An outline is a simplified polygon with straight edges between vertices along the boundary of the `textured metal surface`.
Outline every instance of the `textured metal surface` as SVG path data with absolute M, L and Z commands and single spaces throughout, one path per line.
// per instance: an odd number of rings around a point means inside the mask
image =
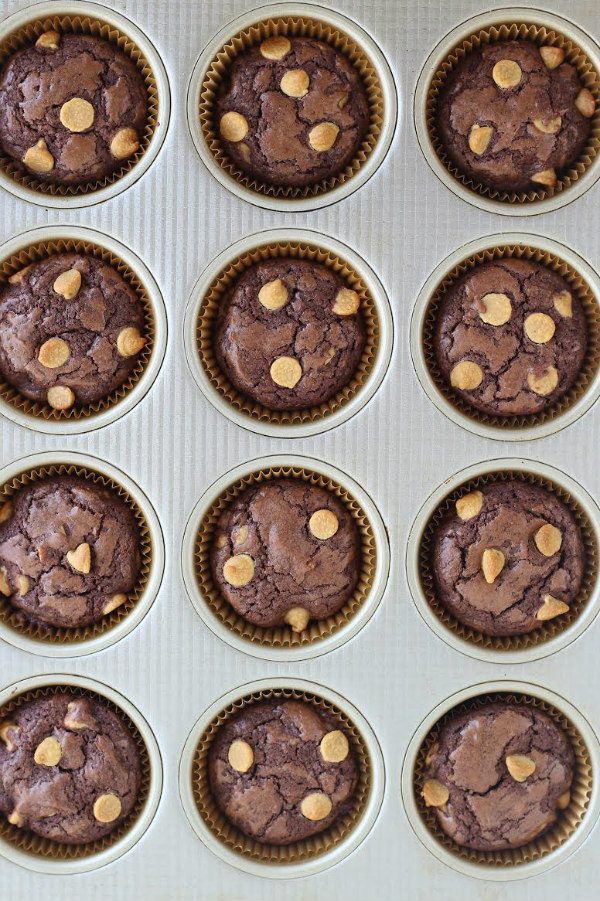
M 171 83 L 173 110 L 165 145 L 153 166 L 130 190 L 99 206 L 75 211 L 49 211 L 4 194 L 0 198 L 0 240 L 31 227 L 60 223 L 85 225 L 109 233 L 132 248 L 150 268 L 163 290 L 169 319 L 169 344 L 163 369 L 147 398 L 123 419 L 89 435 L 53 438 L 1 421 L 2 466 L 27 453 L 57 448 L 93 453 L 125 470 L 149 496 L 165 529 L 167 564 L 161 591 L 149 614 L 134 632 L 111 648 L 88 657 L 57 662 L 0 645 L 0 684 L 4 685 L 38 673 L 71 672 L 107 682 L 139 708 L 155 732 L 163 757 L 165 784 L 158 812 L 144 839 L 119 860 L 98 871 L 80 876 L 40 876 L 0 859 L 2 896 L 42 898 L 51 901 L 115 899 L 251 901 L 277 895 L 279 901 L 356 897 L 367 900 L 405 897 L 420 901 L 436 898 L 494 901 L 507 889 L 460 875 L 434 858 L 412 833 L 399 796 L 403 753 L 418 723 L 447 695 L 481 681 L 509 678 L 541 684 L 569 699 L 599 731 L 600 619 L 566 650 L 535 663 L 507 666 L 476 661 L 450 648 L 424 625 L 410 597 L 403 568 L 407 531 L 422 503 L 441 481 L 469 464 L 514 453 L 514 446 L 469 434 L 447 420 L 425 396 L 412 369 L 409 350 L 409 318 L 420 287 L 436 264 L 463 242 L 504 229 L 545 234 L 572 247 L 594 266 L 599 267 L 600 186 L 564 209 L 527 220 L 484 213 L 458 199 L 435 178 L 419 152 L 412 123 L 412 94 L 423 62 L 440 37 L 464 19 L 499 3 L 476 0 L 337 0 L 332 6 L 356 19 L 380 45 L 391 63 L 403 101 L 403 115 L 389 156 L 376 176 L 349 199 L 318 212 L 294 215 L 270 213 L 236 199 L 210 177 L 195 152 L 186 124 L 185 101 L 188 79 L 201 48 L 220 27 L 254 5 L 250 0 L 107 0 L 146 32 L 163 56 Z M 182 333 L 185 302 L 203 267 L 228 244 L 251 232 L 279 226 L 302 226 L 324 232 L 355 247 L 383 280 L 392 302 L 396 333 L 392 363 L 382 387 L 366 409 L 336 430 L 311 438 L 289 442 L 252 434 L 230 423 L 203 398 L 185 364 Z M 223 645 L 203 624 L 185 595 L 179 564 L 181 536 L 192 506 L 213 480 L 240 462 L 269 453 L 297 453 L 319 457 L 343 468 L 373 496 L 389 529 L 392 554 L 391 574 L 384 600 L 367 627 L 344 646 L 312 661 L 284 665 L 256 659 Z M 190 828 L 177 795 L 177 769 L 184 741 L 201 712 L 220 696 L 243 682 L 279 674 L 294 675 L 327 685 L 349 699 L 369 721 L 382 745 L 388 777 L 381 815 L 364 844 L 334 869 L 305 879 L 272 883 L 232 869 L 203 846 Z M 544 461 L 567 471 L 598 500 L 600 483 L 597 461 L 600 413 L 597 407 L 558 435 L 519 445 L 519 455 Z M 600 831 L 597 826 L 583 848 L 556 869 L 509 887 L 511 899 L 590 899 L 600 876 Z M 597 0 L 546 0 L 553 12 L 572 17 L 586 31 L 600 33 Z M 28 4 L 0 0 L 3 17 Z

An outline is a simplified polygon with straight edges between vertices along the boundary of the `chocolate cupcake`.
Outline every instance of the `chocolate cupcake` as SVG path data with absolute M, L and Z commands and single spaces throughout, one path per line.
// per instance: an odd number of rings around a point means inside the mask
M 90 843 L 108 835 L 121 825 L 135 805 L 141 785 L 141 761 L 136 741 L 120 717 L 103 701 L 61 692 L 57 692 L 24 703 L 0 723 L 0 811 L 13 826 L 57 843 L 72 845 Z
M 23 396 L 59 411 L 94 403 L 104 399 L 127 382 L 146 343 L 144 309 L 134 290 L 115 269 L 98 258 L 87 253 L 60 253 L 33 263 L 12 275 L 0 292 L 0 376 Z
M 103 179 L 122 167 L 138 151 L 147 116 L 147 95 L 142 75 L 133 61 L 116 44 L 94 35 L 62 33 L 51 29 L 41 34 L 35 43 L 24 47 L 10 56 L 0 74 L 0 145 L 4 153 L 19 166 L 23 174 L 32 175 L 36 180 L 57 185 L 75 186 Z
M 0 506 L 0 594 L 25 623 L 63 628 L 74 628 L 94 624 L 127 601 L 127 594 L 134 589 L 141 570 L 140 534 L 133 512 L 115 492 L 77 476 L 56 476 L 35 481 L 22 488 Z
M 219 729 L 209 751 L 208 770 L 210 789 L 215 802 L 228 821 L 246 836 L 262 844 L 281 846 L 301 841 L 324 831 L 343 819 L 351 810 L 359 779 L 358 766 L 346 735 L 332 715 L 307 702 L 291 700 L 270 700 L 251 704 L 233 716 Z
M 235 611 L 248 622 L 266 629 L 286 624 L 295 632 L 303 632 L 311 619 L 321 620 L 331 616 L 347 602 L 355 590 L 361 569 L 360 537 L 355 521 L 343 503 L 330 491 L 299 479 L 275 478 L 246 489 L 223 511 L 218 520 L 210 553 L 210 564 L 215 585 Z
M 275 35 L 240 53 L 231 64 L 221 83 L 214 110 L 215 124 L 226 153 L 235 166 L 259 182 L 280 187 L 308 187 L 341 173 L 356 155 L 370 127 L 370 113 L 365 87 L 358 72 L 345 56 L 331 45 L 309 37 Z
M 485 852 L 495 852 L 523 847 L 541 836 L 555 825 L 570 802 L 570 791 L 574 775 L 574 753 L 568 736 L 556 721 L 537 707 L 511 700 L 487 703 L 453 715 L 443 724 L 428 755 L 421 794 L 426 806 L 433 810 L 439 827 L 460 847 Z
M 576 384 L 585 361 L 588 344 L 588 331 L 585 312 L 580 301 L 564 278 L 541 263 L 512 257 L 480 263 L 472 268 L 445 292 L 436 315 L 436 324 L 432 342 L 441 377 L 463 402 L 476 410 L 495 417 L 536 415 L 544 412 Z
M 243 395 L 271 410 L 278 411 L 307 409 L 324 403 L 340 392 L 356 375 L 366 342 L 366 327 L 360 307 L 360 295 L 347 286 L 338 274 L 325 265 L 301 259 L 283 257 L 251 265 L 237 281 L 221 303 L 214 333 L 214 353 L 220 367 L 230 383 Z
M 565 60 L 565 50 L 555 46 L 540 46 L 529 40 L 505 40 L 485 44 L 467 53 L 449 73 L 438 101 L 436 126 L 445 153 L 460 172 L 475 183 L 497 191 L 518 192 L 554 187 L 563 174 L 579 159 L 590 138 L 592 117 L 595 111 L 595 99 L 591 91 L 581 83 L 576 68 Z
M 570 509 L 548 488 L 514 479 L 489 483 L 460 497 L 435 529 L 431 546 L 431 564 L 436 599 L 461 623 L 487 636 L 516 636 L 541 628 L 550 620 L 569 612 L 582 587 L 586 566 L 586 555 L 581 531 Z

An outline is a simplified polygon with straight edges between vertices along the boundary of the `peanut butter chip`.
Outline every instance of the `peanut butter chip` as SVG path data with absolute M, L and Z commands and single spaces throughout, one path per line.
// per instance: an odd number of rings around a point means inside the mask
M 60 274 L 54 282 L 53 287 L 54 291 L 68 300 L 70 300 L 76 297 L 81 287 L 81 273 L 75 269 L 70 269 Z
M 14 506 L 12 501 L 7 501 L 0 505 L 0 524 L 1 524 L 7 521 L 13 516 L 14 512 Z
M 569 605 L 551 595 L 548 594 L 543 597 L 543 604 L 537 612 L 536 617 L 539 621 L 545 621 L 550 620 L 569 611 Z
M 584 117 L 588 118 L 592 117 L 595 111 L 596 103 L 594 96 L 589 89 L 583 88 L 579 93 L 575 101 L 575 105 L 578 110 Z
M 515 754 L 506 756 L 505 761 L 508 771 L 513 779 L 518 782 L 523 782 L 536 771 L 536 763 L 530 758 L 524 755 Z
M 77 706 L 75 702 L 69 702 L 67 706 L 67 713 L 63 722 L 65 727 L 70 730 L 79 731 L 90 728 L 89 724 L 74 718 L 73 711 Z
M 326 734 L 322 739 L 320 743 L 320 752 L 322 757 L 326 762 L 335 763 L 339 763 L 343 761 L 347 758 L 349 751 L 349 746 L 348 739 L 342 731 L 338 730 L 334 730 Z
M 102 610 L 102 614 L 106 615 L 124 604 L 127 600 L 127 595 L 123 593 L 118 593 L 113 595 L 110 599 L 105 605 Z
M 41 174 L 45 174 L 51 171 L 54 166 L 54 159 L 48 150 L 44 139 L 42 138 L 32 147 L 27 150 L 22 160 L 25 166 L 34 172 Z
M 460 390 L 475 390 L 481 383 L 483 379 L 483 371 L 479 365 L 471 361 L 463 360 L 454 366 L 450 374 L 450 381 L 452 386 Z
M 303 632 L 306 628 L 310 619 L 310 614 L 308 610 L 302 607 L 293 607 L 288 610 L 285 615 L 284 618 L 285 623 L 291 627 L 293 632 L 299 633 Z
M 559 66 L 563 61 L 566 53 L 560 48 L 552 46 L 544 46 L 540 48 L 540 54 L 544 63 L 549 69 L 553 69 Z
M 334 536 L 338 530 L 339 524 L 337 516 L 331 511 L 327 509 L 321 509 L 314 512 L 311 516 L 309 522 L 309 529 L 313 536 L 320 540 L 327 540 Z
M 544 313 L 532 313 L 526 317 L 524 324 L 524 331 L 528 338 L 535 343 L 541 344 L 550 341 L 554 335 L 556 327 L 552 318 L 548 315 Z
M 427 779 L 423 784 L 421 793 L 427 807 L 440 807 L 445 805 L 449 798 L 449 789 L 436 779 Z
M 268 310 L 277 310 L 284 306 L 288 299 L 288 291 L 281 279 L 276 279 L 264 284 L 259 291 L 258 298 L 262 306 Z
M 28 271 L 32 268 L 30 264 L 21 269 L 11 275 L 8 279 L 8 283 L 12 285 L 22 283 L 23 280 Z
M 482 569 L 485 579 L 488 584 L 492 584 L 501 572 L 505 564 L 505 556 L 503 552 L 498 549 L 492 548 L 486 548 L 483 553 L 482 558 Z
M 226 581 L 234 587 L 242 587 L 248 584 L 252 579 L 254 574 L 255 568 L 254 560 L 247 553 L 230 557 L 223 566 L 223 575 Z
M 549 557 L 554 555 L 560 550 L 562 543 L 562 535 L 559 529 L 550 523 L 546 523 L 537 530 L 534 537 L 535 543 L 538 549 L 544 556 Z
M 228 752 L 228 760 L 231 767 L 238 772 L 245 773 L 251 769 L 254 761 L 254 756 L 252 748 L 246 741 L 240 740 L 235 740 L 230 746 Z
M 560 116 L 555 117 L 546 119 L 538 118 L 533 118 L 533 123 L 536 129 L 542 133 L 547 134 L 557 134 L 561 128 L 562 120 Z
M 62 105 L 59 116 L 62 125 L 70 131 L 75 133 L 79 133 L 85 131 L 91 127 L 94 121 L 95 115 L 93 105 L 83 98 L 76 97 L 71 99 Z
M 489 126 L 481 126 L 475 123 L 470 130 L 468 141 L 471 151 L 477 155 L 482 155 L 487 148 L 491 140 L 493 132 L 493 128 Z
M 115 794 L 101 794 L 94 803 L 93 808 L 94 818 L 101 823 L 111 823 L 121 815 L 122 805 L 120 800 Z
M 333 308 L 333 312 L 338 315 L 346 316 L 353 315 L 357 312 L 360 306 L 360 295 L 355 291 L 348 288 L 341 288 L 336 295 Z
M 312 821 L 318 821 L 326 818 L 330 813 L 332 809 L 332 802 L 328 796 L 319 792 L 308 794 L 302 801 L 300 807 L 302 815 L 306 818 Z
M 284 36 L 274 36 L 267 39 L 261 43 L 260 48 L 261 55 L 267 59 L 272 60 L 279 60 L 285 57 L 291 49 L 291 42 Z
M 330 150 L 335 143 L 339 132 L 339 128 L 335 123 L 329 122 L 323 122 L 313 127 L 309 133 L 308 138 L 309 143 L 312 149 L 318 152 L 325 152 Z
M 126 127 L 117 131 L 111 140 L 110 151 L 113 157 L 118 160 L 126 159 L 133 155 L 138 150 L 140 145 L 137 131 L 131 127 Z
M 553 304 L 558 313 L 565 318 L 572 318 L 572 295 L 567 291 L 565 290 L 553 296 Z
M 570 805 L 571 796 L 569 791 L 565 791 L 557 800 L 557 807 L 562 810 L 566 809 Z
M 549 366 L 540 376 L 534 373 L 529 373 L 527 379 L 529 388 L 535 393 L 542 396 L 546 396 L 553 392 L 558 384 L 559 378 L 557 369 L 553 366 Z
M 42 33 L 38 38 L 35 46 L 42 49 L 57 50 L 60 42 L 60 34 L 54 30 L 49 30 Z
M 30 586 L 30 582 L 28 577 L 24 575 L 19 575 L 17 581 L 18 592 L 19 596 L 25 596 L 28 591 Z
M 18 729 L 17 725 L 13 722 L 9 721 L 0 722 L 0 740 L 5 744 L 7 751 L 11 752 L 16 749 L 16 745 L 9 734 L 10 731 L 17 731 Z
M 7 578 L 6 571 L 3 567 L 0 570 L 0 594 L 9 597 L 12 592 Z
M 531 181 L 549 187 L 555 186 L 557 182 L 557 178 L 555 170 L 551 168 L 549 169 L 543 170 L 531 176 Z
M 480 317 L 484 323 L 494 326 L 499 326 L 508 322 L 512 314 L 512 307 L 511 302 L 508 296 L 502 293 L 488 293 L 482 297 L 481 302 L 485 310 L 479 312 Z
M 38 353 L 38 361 L 46 368 L 57 368 L 63 365 L 68 359 L 70 355 L 69 347 L 65 341 L 59 338 L 51 338 L 42 344 Z
M 235 533 L 233 537 L 233 541 L 236 546 L 243 544 L 247 540 L 249 532 L 248 526 L 244 524 L 239 527 Z
M 75 399 L 75 395 L 70 387 L 57 385 L 48 389 L 47 396 L 48 403 L 53 409 L 60 410 L 66 410 L 73 406 Z
M 460 519 L 465 521 L 470 519 L 479 514 L 483 505 L 483 495 L 481 491 L 475 490 L 464 495 L 458 499 L 455 504 L 456 512 Z
M 224 114 L 220 121 L 220 134 L 226 140 L 232 142 L 240 142 L 246 137 L 249 127 L 247 120 L 243 115 L 234 111 L 231 111 Z
M 503 89 L 507 89 L 515 87 L 520 83 L 522 76 L 522 72 L 521 68 L 517 62 L 509 59 L 504 59 L 498 61 L 493 68 L 492 73 L 493 79 L 498 86 Z
M 58 764 L 62 756 L 62 749 L 58 740 L 52 736 L 47 736 L 37 747 L 34 754 L 34 759 L 36 764 L 45 766 L 52 767 Z
M 117 336 L 117 349 L 120 355 L 124 357 L 134 356 L 142 350 L 146 342 L 146 338 L 142 337 L 138 329 L 130 326 L 122 329 Z
M 279 386 L 291 389 L 295 387 L 302 375 L 302 369 L 300 363 L 294 358 L 286 356 L 280 356 L 272 364 L 270 368 L 270 374 L 273 381 Z
M 8 822 L 13 825 L 19 828 L 26 824 L 24 819 L 19 812 L 15 808 L 10 814 L 7 818 Z
M 280 82 L 280 87 L 283 93 L 293 98 L 300 98 L 304 96 L 308 93 L 310 80 L 307 71 L 300 69 L 291 69 L 284 74 Z
M 81 543 L 73 550 L 67 552 L 67 560 L 73 569 L 83 574 L 89 574 L 91 566 L 91 551 L 88 543 Z

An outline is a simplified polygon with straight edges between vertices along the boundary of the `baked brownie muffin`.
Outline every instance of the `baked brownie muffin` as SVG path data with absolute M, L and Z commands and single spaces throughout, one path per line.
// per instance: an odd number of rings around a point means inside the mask
M 56 842 L 71 844 L 83 844 L 97 840 L 109 834 L 121 824 L 134 807 L 140 789 L 141 771 L 139 752 L 135 740 L 121 718 L 103 701 L 61 692 L 57 692 L 23 704 L 0 723 L 0 810 L 12 825 Z
M 334 615 L 351 597 L 357 583 L 360 569 L 360 539 L 355 521 L 342 502 L 330 491 L 301 480 L 277 478 L 245 489 L 219 517 L 211 554 L 213 579 L 223 595 L 239 615 L 255 625 L 267 628 L 289 624 L 295 632 L 303 632 L 311 618 L 319 620 Z
M 27 622 L 67 628 L 91 625 L 125 602 L 135 586 L 141 568 L 139 531 L 133 512 L 116 493 L 79 477 L 58 476 L 45 478 L 31 483 L 17 492 L 0 506 L 0 592 Z
M 48 31 L 39 36 L 35 44 L 22 48 L 10 57 L 0 73 L 0 145 L 5 154 L 22 166 L 23 173 L 33 175 L 37 180 L 62 185 L 76 185 L 103 178 L 118 170 L 139 148 L 146 120 L 147 98 L 142 76 L 133 61 L 115 44 L 94 36 Z
M 506 258 L 477 265 L 448 290 L 438 310 L 434 341 L 436 359 L 442 376 L 464 402 L 475 409 L 494 417 L 540 414 L 572 388 L 580 373 L 587 352 L 587 325 L 585 313 L 577 297 L 563 278 L 542 264 L 514 258 Z
M 522 847 L 540 836 L 555 823 L 569 803 L 573 777 L 574 755 L 569 739 L 561 727 L 550 717 L 537 708 L 518 702 L 502 701 L 483 705 L 455 715 L 444 725 L 430 755 L 422 794 L 426 804 L 434 809 L 439 827 L 461 847 L 490 852 Z
M 432 566 L 437 598 L 460 622 L 486 635 L 507 636 L 523 634 L 541 627 L 549 620 L 568 612 L 580 592 L 585 566 L 585 552 L 580 530 L 571 511 L 551 490 L 515 479 L 488 484 L 459 498 L 442 520 L 435 532 L 432 548 Z
M 146 342 L 141 333 L 144 328 L 144 311 L 136 294 L 115 269 L 93 256 L 77 253 L 61 253 L 36 262 L 14 274 L 0 292 L 0 376 L 26 397 L 60 410 L 95 402 L 108 396 L 128 379 Z
M 467 54 L 449 75 L 438 104 L 437 126 L 446 154 L 462 173 L 475 182 L 500 191 L 528 191 L 538 186 L 553 187 L 561 173 L 579 158 L 589 138 L 595 103 L 592 93 L 581 84 L 576 69 L 564 61 L 564 50 L 549 46 L 540 47 L 530 41 L 516 40 L 488 44 Z
M 208 764 L 210 786 L 214 800 L 226 818 L 248 837 L 265 844 L 288 845 L 322 832 L 344 817 L 350 811 L 358 779 L 357 765 L 347 739 L 334 717 L 306 702 L 274 700 L 255 703 L 241 710 L 220 728 L 210 748 Z
M 347 287 L 340 277 L 325 265 L 290 258 L 281 258 L 253 265 L 239 278 L 221 305 L 215 331 L 214 348 L 218 364 L 233 386 L 244 395 L 272 410 L 306 409 L 324 403 L 344 388 L 354 377 L 364 349 L 366 334 L 358 293 Z
M 260 181 L 276 186 L 291 187 L 309 186 L 340 173 L 354 158 L 369 127 L 369 111 L 364 87 L 359 73 L 343 55 L 326 43 L 310 38 L 289 38 L 277 35 L 239 55 L 225 76 L 215 109 L 216 124 L 228 156 L 241 170 Z

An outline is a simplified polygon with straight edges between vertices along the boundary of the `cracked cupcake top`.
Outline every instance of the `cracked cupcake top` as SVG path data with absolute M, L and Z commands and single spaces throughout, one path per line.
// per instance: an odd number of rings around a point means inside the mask
M 0 74 L 0 144 L 4 152 L 23 167 L 23 172 L 43 181 L 67 185 L 75 185 L 102 178 L 120 168 L 139 148 L 146 120 L 147 100 L 145 87 L 140 73 L 133 61 L 114 44 L 94 36 L 49 31 L 42 34 L 34 45 L 23 48 L 11 56 Z
M 26 621 L 67 628 L 91 625 L 124 603 L 135 586 L 140 570 L 139 531 L 132 511 L 115 492 L 78 477 L 60 476 L 44 478 L 28 485 L 0 504 L 0 592 Z
M 573 750 L 566 734 L 552 718 L 537 708 L 522 703 L 508 702 L 488 703 L 452 717 L 443 727 L 430 753 L 422 793 L 426 805 L 434 809 L 439 826 L 459 845 L 482 851 L 495 851 L 521 847 L 537 838 L 554 824 L 569 804 L 574 762 Z
M 243 171 L 263 182 L 278 186 L 299 187 L 312 185 L 343 170 L 355 155 L 368 129 L 369 113 L 365 91 L 359 74 L 345 57 L 328 44 L 309 38 L 289 38 L 277 36 L 268 39 L 237 57 L 226 74 L 216 108 L 216 124 L 228 156 Z
M 585 313 L 579 301 L 563 278 L 542 264 L 516 258 L 507 258 L 478 264 L 446 292 L 437 313 L 434 343 L 436 358 L 442 375 L 465 403 L 484 413 L 496 416 L 532 415 L 542 412 L 568 391 L 577 380 L 587 352 L 587 325 Z
M 255 703 L 238 712 L 220 728 L 209 750 L 209 780 L 214 799 L 226 818 L 248 837 L 265 844 L 284 845 L 299 841 L 324 831 L 349 812 L 358 780 L 358 768 L 347 738 L 334 717 L 306 702 L 276 700 Z
M 580 530 L 570 510 L 551 490 L 514 479 L 488 484 L 459 498 L 436 529 L 432 546 L 432 565 L 437 599 L 462 623 L 484 634 L 495 636 L 519 635 L 541 627 L 546 622 L 569 611 L 581 588 L 585 565 L 585 553 Z
M 288 624 L 295 632 L 303 632 L 310 619 L 322 619 L 332 615 L 350 598 L 357 584 L 360 566 L 360 539 L 355 521 L 342 502 L 330 491 L 301 480 L 276 478 L 246 489 L 219 517 L 211 554 L 212 575 L 221 592 L 237 613 L 253 624 L 267 628 Z
M 32 264 L 12 275 L 0 292 L 0 376 L 27 397 L 61 410 L 102 400 L 127 381 L 146 342 L 144 335 L 144 312 L 138 297 L 117 271 L 96 257 L 79 253 L 61 253 Z
M 565 53 L 561 48 L 548 46 L 540 47 L 530 41 L 516 40 L 486 44 L 466 55 L 449 75 L 438 104 L 438 128 L 447 155 L 461 171 L 476 182 L 501 191 L 525 191 L 541 187 L 553 187 L 564 170 L 579 158 L 590 134 L 590 120 L 595 110 L 594 95 L 580 83 L 575 67 L 564 61 Z
M 256 402 L 272 410 L 306 409 L 325 402 L 337 394 L 354 377 L 364 349 L 366 332 L 358 293 L 348 287 L 340 277 L 327 266 L 298 259 L 278 258 L 251 266 L 238 280 L 221 304 L 214 337 L 215 355 L 222 370 L 236 389 Z
M 25 703 L 0 722 L 0 810 L 12 825 L 58 843 L 79 844 L 95 841 L 112 832 L 132 810 L 138 795 L 141 779 L 139 752 L 135 740 L 119 716 L 103 701 L 67 693 L 57 693 Z

